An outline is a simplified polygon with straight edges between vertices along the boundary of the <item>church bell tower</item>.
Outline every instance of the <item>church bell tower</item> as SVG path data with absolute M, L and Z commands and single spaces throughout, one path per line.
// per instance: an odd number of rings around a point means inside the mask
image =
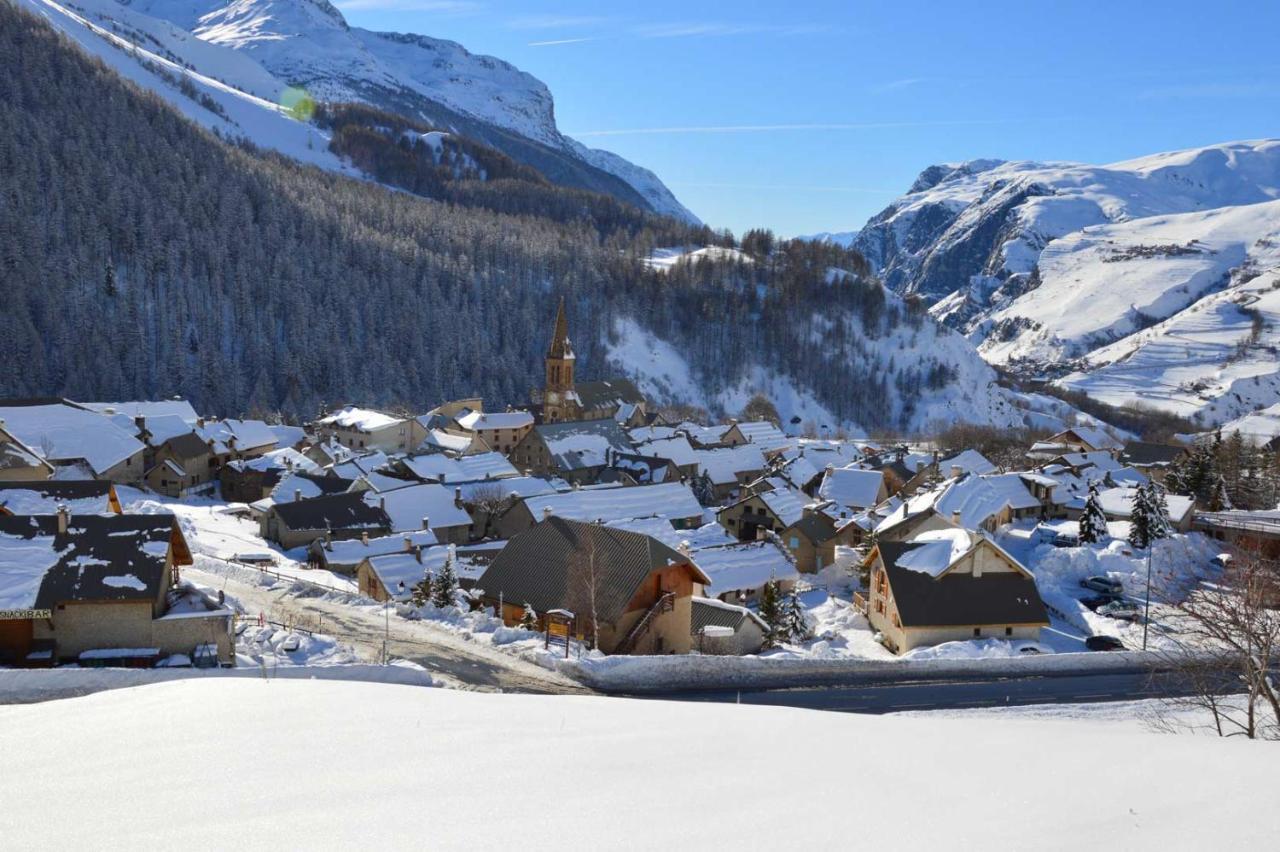
M 574 389 L 574 373 L 575 357 L 568 335 L 563 296 L 559 304 L 552 340 L 545 361 L 545 378 L 543 398 L 543 421 L 554 422 L 577 419 L 580 410 Z

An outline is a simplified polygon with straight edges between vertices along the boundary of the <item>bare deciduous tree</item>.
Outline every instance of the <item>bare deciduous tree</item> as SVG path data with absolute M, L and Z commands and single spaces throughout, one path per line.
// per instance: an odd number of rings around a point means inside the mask
M 566 597 L 568 606 L 574 614 L 579 631 L 587 640 L 591 648 L 599 648 L 598 604 L 602 575 L 597 545 L 593 533 L 587 532 L 580 536 L 576 553 L 571 557 L 568 567 Z
M 1280 690 L 1274 673 L 1280 657 L 1280 563 L 1251 552 L 1240 552 L 1224 569 L 1205 568 L 1187 593 L 1168 595 L 1170 614 L 1164 619 L 1169 641 L 1168 649 L 1159 652 L 1154 681 L 1181 695 L 1165 700 L 1166 711 L 1158 714 L 1156 725 L 1168 731 L 1196 725 L 1181 718 L 1208 713 L 1213 730 L 1221 736 L 1242 736 L 1252 739 L 1280 739 Z

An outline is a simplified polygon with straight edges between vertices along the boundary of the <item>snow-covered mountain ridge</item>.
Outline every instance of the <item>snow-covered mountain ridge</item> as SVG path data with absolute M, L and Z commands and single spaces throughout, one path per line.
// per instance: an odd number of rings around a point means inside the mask
M 1100 166 L 1071 163 L 983 160 L 927 168 L 908 193 L 868 222 L 853 241 L 894 291 L 928 298 L 936 317 L 965 332 L 989 362 L 1051 377 L 1113 404 L 1143 402 L 1215 425 L 1280 400 L 1280 381 L 1270 289 L 1278 279 L 1275 245 L 1280 217 L 1280 139 L 1218 144 Z
M 455 42 L 413 34 L 374 32 L 350 26 L 337 8 L 324 0 L 85 0 L 75 4 L 44 0 L 16 0 L 33 9 L 127 77 L 176 103 L 183 98 L 172 80 L 148 71 L 145 65 L 167 60 L 175 71 L 205 91 L 213 80 L 226 90 L 209 94 L 219 103 L 243 94 L 237 115 L 221 116 L 179 105 L 189 117 L 229 135 L 324 166 L 335 167 L 316 151 L 324 144 L 322 135 L 299 149 L 298 132 L 261 113 L 282 102 L 287 88 L 302 88 L 315 100 L 361 102 L 473 138 L 541 171 L 554 182 L 613 195 L 636 205 L 689 221 L 697 221 L 653 173 L 609 152 L 590 149 L 561 134 L 556 126 L 552 94 L 540 80 L 497 58 L 472 54 Z M 90 35 L 110 39 L 127 50 L 95 50 Z M 244 115 L 244 104 L 253 102 L 258 111 Z

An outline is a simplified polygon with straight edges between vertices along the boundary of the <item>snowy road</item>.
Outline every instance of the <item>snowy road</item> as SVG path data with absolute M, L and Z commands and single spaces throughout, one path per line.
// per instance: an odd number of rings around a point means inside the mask
M 389 637 L 389 657 L 406 659 L 420 664 L 447 685 L 468 689 L 549 694 L 588 694 L 590 690 L 573 680 L 516 657 L 465 639 L 428 622 L 411 622 L 393 615 L 388 619 L 381 608 L 356 605 L 324 595 L 321 589 L 309 594 L 284 581 L 261 586 L 239 578 L 243 569 L 232 567 L 224 572 L 216 570 L 216 562 L 205 562 L 206 569 L 184 568 L 183 576 L 209 588 L 222 589 L 239 603 L 250 617 L 262 613 L 267 620 L 322 632 L 352 646 L 358 655 L 371 663 L 382 660 L 384 637 Z
M 742 691 L 726 690 L 648 694 L 642 697 L 669 700 L 721 702 L 791 707 L 857 713 L 881 713 L 1047 704 L 1074 704 L 1134 700 L 1169 696 L 1168 684 L 1152 685 L 1150 674 L 1144 671 L 1135 673 L 1076 674 L 1035 677 L 912 682 L 809 689 L 754 690 Z

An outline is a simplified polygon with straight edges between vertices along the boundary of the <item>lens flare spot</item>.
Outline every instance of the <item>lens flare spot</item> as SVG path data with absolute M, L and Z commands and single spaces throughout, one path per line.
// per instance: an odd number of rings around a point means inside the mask
M 306 90 L 296 87 L 287 87 L 281 95 L 280 104 L 295 120 L 309 122 L 314 115 L 316 107 L 315 101 Z

